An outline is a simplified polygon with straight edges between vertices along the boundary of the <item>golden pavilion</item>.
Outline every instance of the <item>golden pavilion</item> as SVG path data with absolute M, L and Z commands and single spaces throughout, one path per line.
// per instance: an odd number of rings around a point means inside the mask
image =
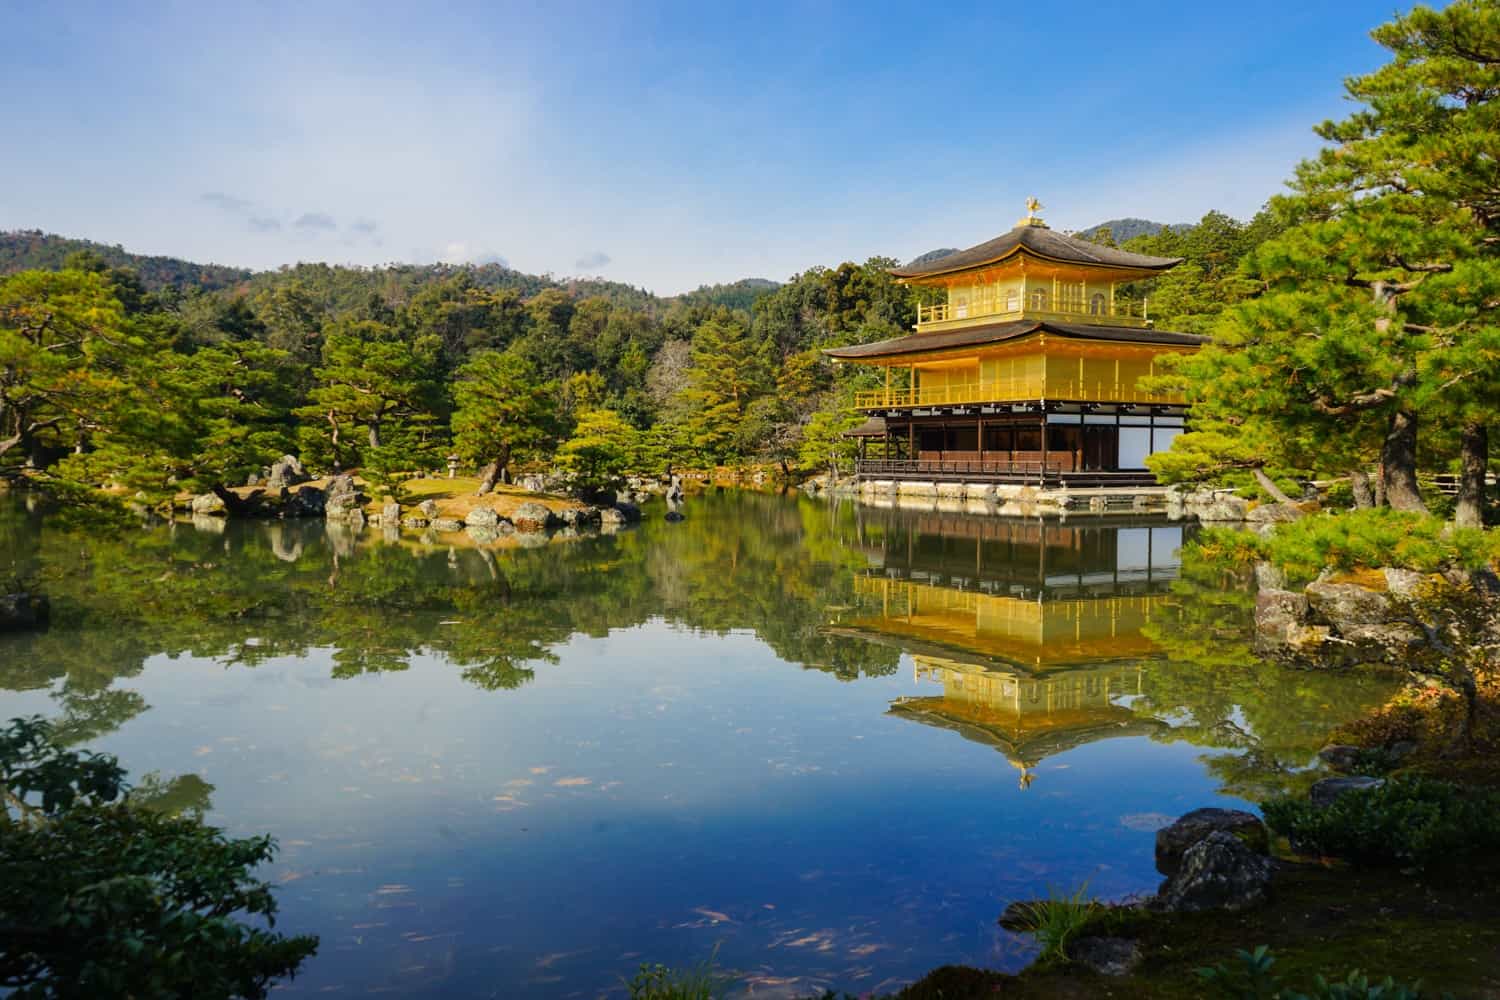
M 1149 256 L 1095 244 L 1052 230 L 1036 213 L 1041 205 L 1031 198 L 1028 213 L 1011 231 L 977 246 L 889 272 L 933 301 L 919 306 L 915 332 L 898 338 L 824 351 L 836 361 L 883 367 L 885 387 L 858 394 L 855 405 L 870 418 L 852 433 L 861 438 L 860 478 L 1023 482 L 1056 485 L 1108 485 L 1152 482 L 1145 457 L 1167 448 L 1184 427 L 1185 407 L 1182 397 L 1141 386 L 1164 355 L 1195 351 L 1207 338 L 1153 328 L 1146 298 L 1127 298 L 1125 289 L 1168 271 L 1182 259 Z

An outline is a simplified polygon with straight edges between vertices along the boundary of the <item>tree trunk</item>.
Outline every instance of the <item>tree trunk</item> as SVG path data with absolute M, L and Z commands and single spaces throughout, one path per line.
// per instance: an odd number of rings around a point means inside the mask
M 484 467 L 480 473 L 481 481 L 475 495 L 483 496 L 489 494 L 494 488 L 496 484 L 503 481 L 510 454 L 510 449 L 506 448 L 491 462 Z
M 1374 480 L 1374 504 L 1376 508 L 1383 508 L 1387 506 L 1386 487 L 1386 482 L 1384 474 L 1384 466 L 1380 464 L 1377 468 L 1376 476 Z
M 340 448 L 340 431 L 335 412 L 331 410 L 327 414 L 327 419 L 331 427 L 331 445 L 333 466 L 335 473 L 342 473 L 342 466 Z
M 1266 473 L 1259 467 L 1255 467 L 1252 472 L 1257 484 L 1278 503 L 1291 504 L 1295 502 L 1291 497 L 1284 493 Z
M 1486 424 L 1470 422 L 1464 425 L 1461 435 L 1461 455 L 1460 480 L 1454 519 L 1456 526 L 1482 528 L 1485 496 L 1485 482 L 1488 459 L 1488 432 Z
M 1425 513 L 1427 509 L 1418 489 L 1416 474 L 1417 446 L 1417 416 L 1409 411 L 1397 410 L 1392 414 L 1388 431 L 1382 447 L 1382 471 L 1387 502 L 1393 509 Z
M 369 427 L 369 447 L 378 449 L 381 445 L 379 423 L 378 421 L 372 421 Z
M 1370 478 L 1363 469 L 1354 469 L 1349 472 L 1349 477 L 1355 508 L 1360 510 L 1371 509 L 1376 505 L 1370 482 Z

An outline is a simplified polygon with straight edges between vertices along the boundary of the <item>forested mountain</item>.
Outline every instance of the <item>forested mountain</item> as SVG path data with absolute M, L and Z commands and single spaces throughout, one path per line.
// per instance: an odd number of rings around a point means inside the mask
M 959 248 L 953 248 L 941 248 L 928 251 L 915 257 L 905 265 L 908 268 L 916 267 L 947 256 L 957 252 Z
M 1105 221 L 1078 232 L 1079 237 L 1086 240 L 1095 240 L 1103 230 L 1108 230 L 1116 243 L 1122 243 L 1143 236 L 1155 236 L 1166 228 L 1180 233 L 1192 228 L 1192 224 L 1169 224 L 1138 218 L 1130 217 Z
M 0 275 L 31 269 L 54 270 L 61 268 L 69 255 L 82 251 L 91 252 L 109 266 L 130 268 L 148 291 L 158 291 L 164 288 L 218 290 L 231 287 L 249 278 L 252 272 L 247 269 L 210 264 L 202 265 L 171 257 L 141 255 L 128 252 L 118 245 L 109 245 L 44 233 L 38 230 L 0 231 Z

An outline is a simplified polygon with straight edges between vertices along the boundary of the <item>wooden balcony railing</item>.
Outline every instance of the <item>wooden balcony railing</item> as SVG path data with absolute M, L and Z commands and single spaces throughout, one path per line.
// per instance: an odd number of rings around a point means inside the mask
M 918 330 L 957 321 L 983 318 L 995 321 L 1017 320 L 1027 318 L 1100 325 L 1144 326 L 1149 318 L 1148 300 L 1118 300 L 1113 304 L 1066 300 L 1050 301 L 1047 306 L 1010 305 L 1004 299 L 991 303 L 972 303 L 965 305 L 942 303 L 918 306 Z
M 1181 393 L 1147 391 L 1132 383 L 1039 378 L 995 381 L 931 387 L 879 389 L 861 392 L 856 395 L 855 406 L 860 409 L 877 409 L 1027 401 L 1043 399 L 1088 402 L 1158 403 L 1165 404 L 1184 403 Z

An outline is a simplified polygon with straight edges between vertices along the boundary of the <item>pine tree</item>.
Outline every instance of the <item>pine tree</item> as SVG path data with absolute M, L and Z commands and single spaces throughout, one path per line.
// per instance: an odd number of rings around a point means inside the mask
M 483 465 L 479 495 L 487 494 L 504 477 L 512 459 L 532 454 L 547 445 L 554 438 L 556 414 L 556 384 L 542 381 L 526 360 L 516 354 L 488 351 L 477 354 L 458 370 L 453 388 L 455 407 L 452 419 L 455 449 L 465 459 Z
M 1347 119 L 1317 127 L 1330 147 L 1297 168 L 1292 194 L 1273 200 L 1272 210 L 1288 230 L 1249 255 L 1246 273 L 1260 283 L 1264 294 L 1237 307 L 1214 330 L 1216 344 L 1183 365 L 1196 418 L 1231 436 L 1244 432 L 1235 448 L 1255 464 L 1307 465 L 1325 471 L 1339 461 L 1358 483 L 1367 462 L 1378 454 L 1385 499 L 1397 509 L 1425 510 L 1417 485 L 1419 426 L 1425 418 L 1459 419 L 1464 425 L 1465 485 L 1460 520 L 1477 524 L 1488 428 L 1500 390 L 1497 250 L 1500 246 L 1500 127 L 1493 99 L 1500 94 L 1500 8 L 1485 0 L 1461 0 L 1439 12 L 1420 7 L 1373 32 L 1394 57 L 1385 67 L 1347 82 L 1348 95 L 1365 107 Z M 1194 435 L 1183 435 L 1179 455 L 1195 445 Z

